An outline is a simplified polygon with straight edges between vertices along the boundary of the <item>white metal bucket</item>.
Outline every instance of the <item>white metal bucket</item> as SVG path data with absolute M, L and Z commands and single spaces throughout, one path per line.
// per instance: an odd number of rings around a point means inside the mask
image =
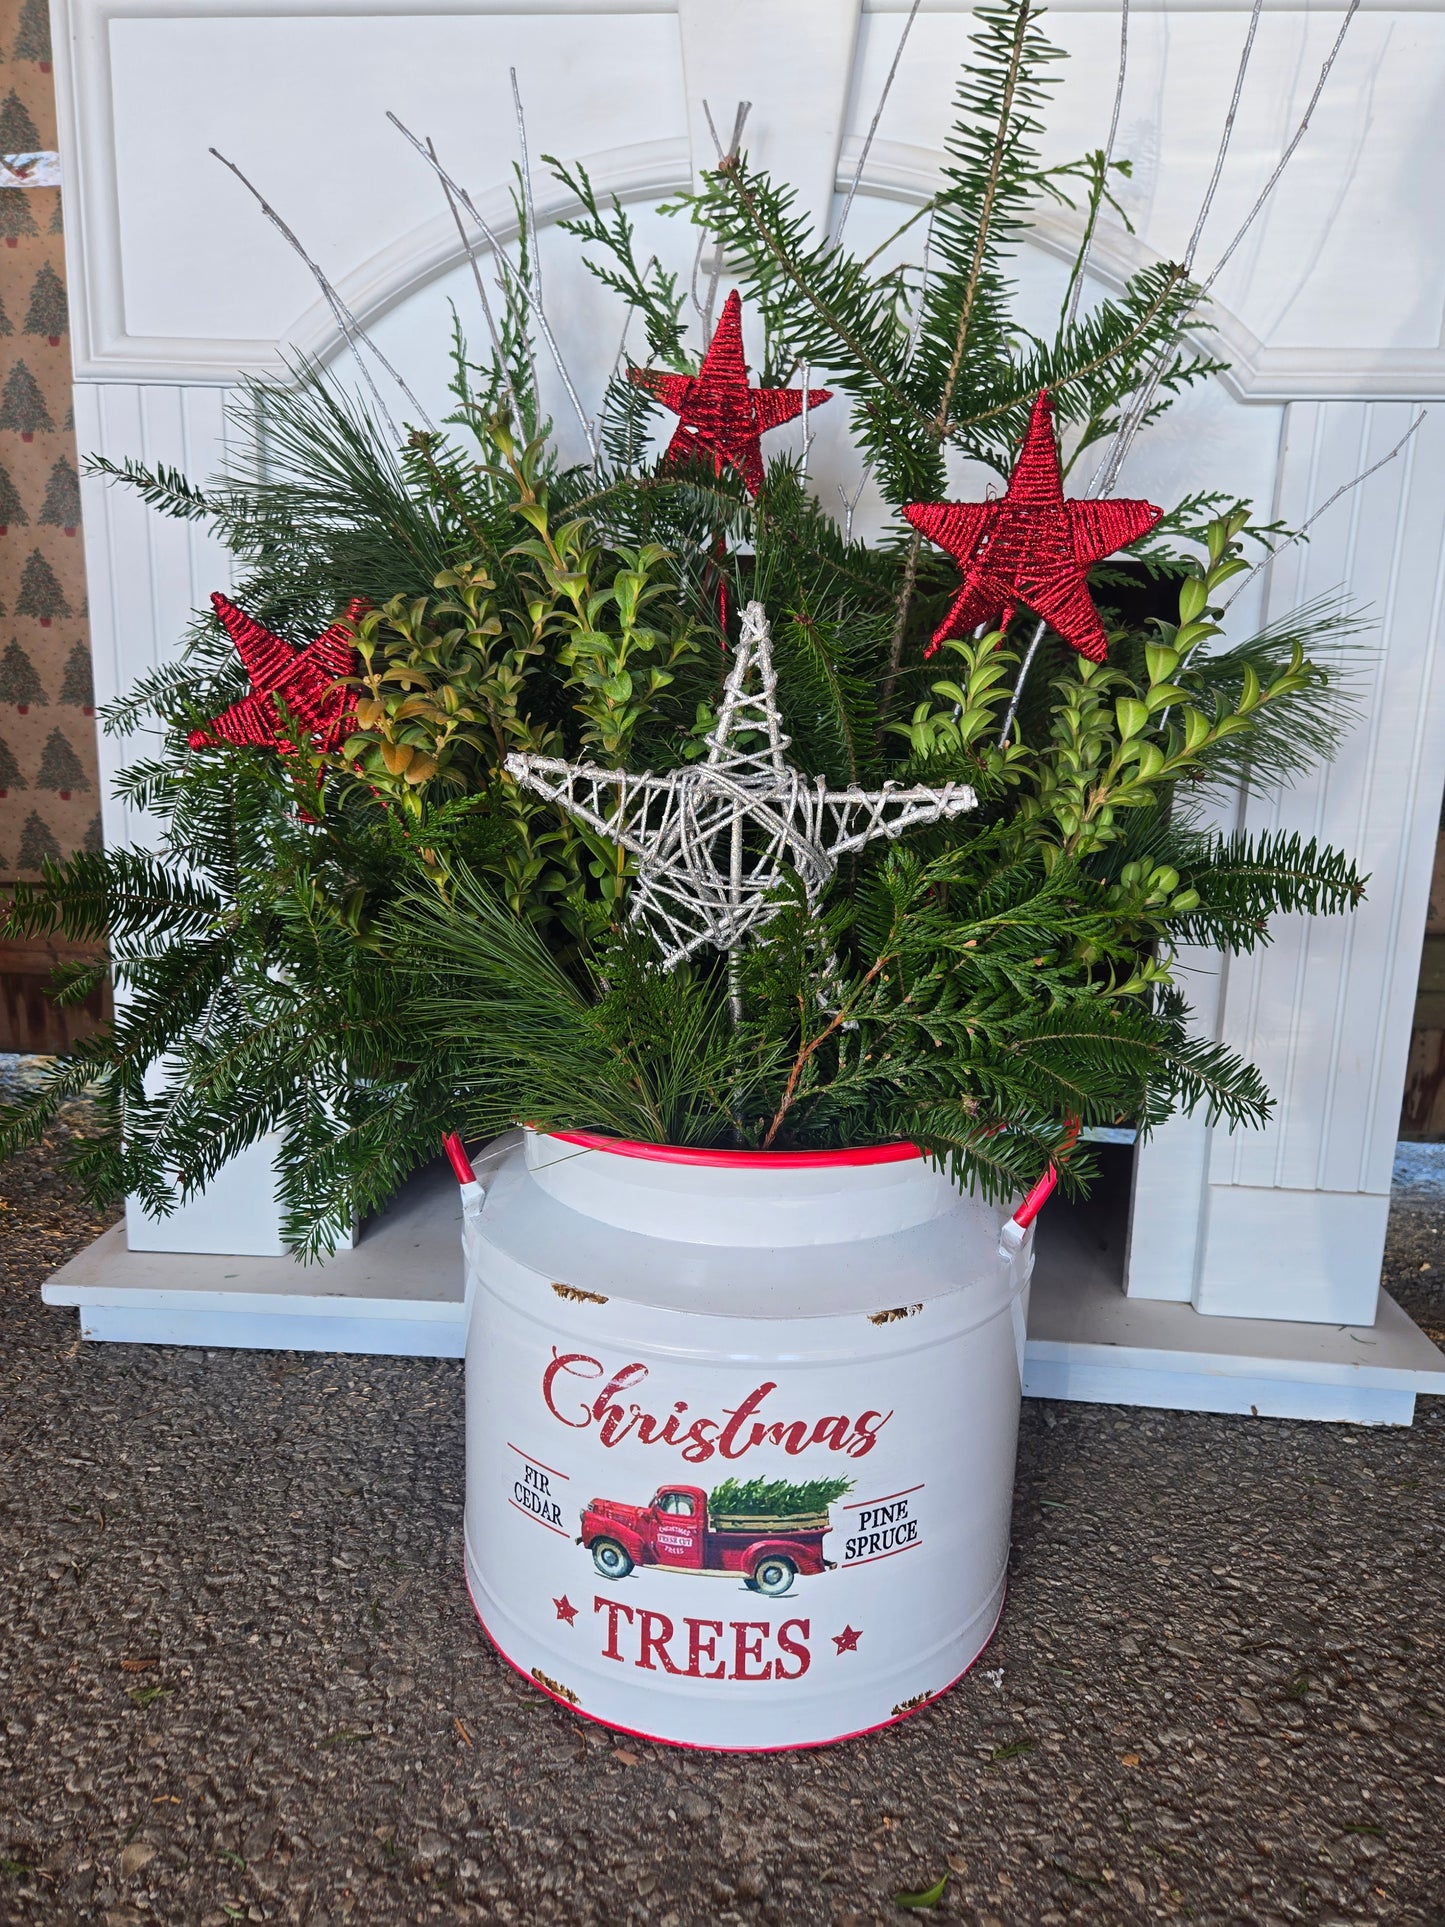
M 938 1696 L 964 1673 L 990 1638 L 1004 1599 L 1031 1237 L 1019 1220 L 958 1190 L 909 1145 L 838 1154 L 757 1155 L 696 1152 L 525 1132 L 490 1147 L 463 1193 L 468 1309 L 466 1567 L 474 1608 L 499 1653 L 552 1697 L 612 1727 L 655 1740 L 707 1748 L 774 1749 L 827 1743 L 885 1726 Z M 723 1481 L 848 1481 L 825 1513 L 719 1515 L 709 1498 Z

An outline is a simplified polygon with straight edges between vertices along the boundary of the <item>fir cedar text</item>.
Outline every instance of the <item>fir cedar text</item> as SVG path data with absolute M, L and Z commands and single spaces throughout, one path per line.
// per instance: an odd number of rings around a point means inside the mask
M 647 1365 L 634 1361 L 613 1373 L 593 1399 L 580 1395 L 574 1404 L 566 1379 L 597 1380 L 605 1377 L 602 1362 L 586 1354 L 558 1354 L 555 1349 L 542 1383 L 544 1400 L 553 1417 L 574 1430 L 596 1426 L 601 1444 L 611 1448 L 630 1436 L 642 1444 L 664 1443 L 679 1449 L 683 1459 L 697 1465 L 715 1456 L 734 1461 L 752 1448 L 770 1445 L 796 1457 L 814 1444 L 858 1459 L 868 1454 L 891 1414 L 868 1409 L 855 1419 L 829 1415 L 814 1420 L 762 1417 L 764 1404 L 778 1386 L 773 1380 L 757 1385 L 735 1408 L 725 1408 L 721 1419 L 703 1416 L 689 1418 L 687 1401 L 677 1400 L 668 1415 L 661 1420 L 633 1400 L 623 1404 L 621 1395 L 635 1391 L 649 1374 Z

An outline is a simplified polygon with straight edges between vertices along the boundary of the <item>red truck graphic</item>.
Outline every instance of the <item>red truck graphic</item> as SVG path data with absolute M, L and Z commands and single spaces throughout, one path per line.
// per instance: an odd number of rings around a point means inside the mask
M 674 1571 L 739 1573 L 751 1589 L 770 1599 L 787 1593 L 796 1575 L 815 1575 L 835 1566 L 823 1557 L 822 1539 L 831 1528 L 827 1510 L 791 1514 L 745 1515 L 711 1511 L 707 1494 L 698 1486 L 662 1485 L 646 1507 L 593 1498 L 582 1513 L 579 1541 L 591 1554 L 597 1571 L 606 1580 L 622 1580 L 638 1566 Z

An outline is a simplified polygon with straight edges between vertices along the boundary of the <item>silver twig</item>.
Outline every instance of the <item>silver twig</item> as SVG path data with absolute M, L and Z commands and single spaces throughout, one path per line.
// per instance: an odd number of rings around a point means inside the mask
M 595 461 L 599 446 L 595 423 L 588 417 L 563 359 L 546 314 L 542 296 L 539 238 L 536 221 L 524 114 L 515 68 L 511 68 L 510 75 L 518 130 L 524 202 L 529 240 L 529 259 L 531 267 L 531 296 L 533 312 L 569 399 L 576 413 Z
M 1395 459 L 1399 455 L 1426 420 L 1428 411 L 1422 409 L 1405 433 L 1387 453 L 1337 489 L 1306 518 L 1299 528 L 1288 535 L 1278 548 L 1270 550 L 1242 579 L 1222 606 L 1221 613 L 1225 612 L 1261 570 L 1274 560 L 1284 549 L 1305 538 L 1308 530 L 1338 501 Z
M 1094 499 L 1114 487 L 1124 462 L 1152 406 L 1156 392 L 1185 328 L 1182 317 L 1153 362 L 1131 404 L 1125 411 L 1085 494 Z M 1342 24 L 1321 69 L 1303 115 L 1271 175 L 1234 236 L 1203 284 L 1190 311 L 1194 313 L 1270 198 L 1309 125 L 1361 0 L 1350 0 Z M 1190 271 L 1220 179 L 1234 125 L 1262 3 L 1254 0 L 1248 31 L 1214 167 L 1183 263 L 1186 274 Z M 1045 625 L 1040 624 L 1021 664 L 1000 738 L 1000 747 L 1007 739 Z M 1387 456 L 1345 485 L 1316 510 L 1292 539 L 1296 539 L 1335 501 L 1392 459 L 1419 426 L 1422 415 Z M 1270 557 L 1266 557 L 1238 586 L 1224 606 L 1228 607 Z
M 932 245 L 936 207 L 930 214 L 925 230 L 919 282 L 905 355 L 905 366 L 911 367 L 921 335 L 926 309 L 926 302 L 930 278 Z
M 1187 274 L 1191 270 L 1201 237 L 1217 191 L 1230 145 L 1261 12 L 1263 0 L 1253 0 L 1249 24 L 1241 54 L 1230 105 L 1225 118 L 1214 166 L 1184 258 L 1183 266 Z
M 527 285 L 507 255 L 498 236 L 480 213 L 468 192 L 443 167 L 434 151 L 403 123 L 395 113 L 388 109 L 386 117 L 432 168 L 446 192 L 453 196 L 482 233 L 498 265 L 500 285 L 503 275 L 524 302 L 528 295 Z M 535 362 L 524 330 L 524 349 L 527 355 L 533 393 L 538 392 Z
M 363 344 L 391 378 L 429 429 L 435 431 L 435 425 L 400 374 L 367 334 L 316 261 L 310 256 L 295 233 L 238 166 L 212 146 L 209 152 L 236 176 L 256 200 L 263 214 L 282 235 L 311 273 L 321 292 L 394 441 L 401 439 L 397 426 L 360 352 Z
M 1361 0 L 1350 0 L 1337 36 L 1321 68 L 1304 113 L 1273 172 L 1226 249 L 1202 285 L 1190 311 L 1194 312 L 1205 298 L 1270 198 L 1307 130 Z M 1151 368 L 1137 397 L 1117 428 L 1106 455 L 1087 492 L 1091 497 L 1102 493 L 1113 486 L 1135 438 L 1142 427 L 1168 363 L 1183 332 L 1182 318 Z M 1243 78 L 1242 68 L 1236 83 L 1234 104 L 1211 186 L 1184 263 L 1186 272 L 1192 269 L 1194 252 L 1214 192 Z M 1260 2 L 1256 0 L 1255 14 L 1251 22 L 1251 40 Z
M 694 310 L 700 322 L 706 323 L 706 310 L 699 297 L 697 279 L 708 237 L 707 231 L 703 229 L 699 233 L 690 279 L 689 292 Z
M 1090 216 L 1079 254 L 1074 267 L 1063 322 L 1063 330 L 1067 331 L 1074 323 L 1082 293 L 1085 272 L 1094 237 L 1115 145 L 1127 75 L 1129 18 L 1129 0 L 1121 0 L 1120 47 L 1118 73 L 1110 123 L 1101 170 L 1100 197 Z
M 848 496 L 841 483 L 836 485 L 844 507 L 844 542 L 851 542 L 853 521 L 861 495 L 872 473 L 872 463 L 865 466 L 852 498 Z
M 1360 5 L 1360 0 L 1350 0 L 1337 36 L 1321 69 L 1304 114 L 1272 173 L 1240 227 L 1201 288 L 1201 299 L 1208 293 L 1264 207 L 1308 128 L 1336 59 L 1342 48 L 1345 36 Z
M 434 143 L 429 137 L 426 142 L 427 154 L 438 172 L 443 192 L 472 272 L 482 312 L 492 347 L 495 365 L 500 369 L 511 400 L 514 417 L 521 431 L 524 419 L 520 401 L 487 295 L 475 249 L 466 231 L 457 200 L 447 176 L 439 169 Z
M 694 263 L 692 291 L 693 304 L 701 319 L 705 338 L 710 342 L 713 331 L 713 317 L 722 266 L 721 253 L 715 249 L 710 270 L 706 307 L 698 305 L 696 291 L 696 277 L 707 235 L 704 229 Z M 741 100 L 737 103 L 730 146 L 724 151 L 708 101 L 704 98 L 702 105 L 719 166 L 726 162 L 735 161 L 739 155 L 743 131 L 752 105 L 751 101 Z
M 1047 624 L 1040 620 L 1022 659 L 998 740 L 998 746 L 1001 750 L 1006 746 L 1033 662 L 1047 629 Z
M 914 0 L 908 14 L 874 114 L 862 146 L 833 237 L 835 245 L 840 244 L 883 113 L 898 71 L 903 53 L 921 4 L 921 0 Z
M 1113 488 L 1123 463 L 1151 409 L 1160 384 L 1174 354 L 1181 331 L 1177 326 L 1168 336 L 1123 415 L 1086 493 L 1095 498 Z M 1187 281 L 1219 185 L 1232 136 L 1264 0 L 1253 0 L 1250 19 L 1213 167 L 1182 262 L 1182 273 Z

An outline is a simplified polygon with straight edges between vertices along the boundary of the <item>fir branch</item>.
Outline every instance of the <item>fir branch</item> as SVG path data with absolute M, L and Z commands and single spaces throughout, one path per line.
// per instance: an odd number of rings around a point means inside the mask
M 1016 133 L 1014 125 L 1014 103 L 1024 65 L 1030 21 L 1029 0 L 1022 0 L 1015 6 L 1011 43 L 999 101 L 997 121 L 976 217 L 976 235 L 959 306 L 954 344 L 940 392 L 933 430 L 940 440 L 946 433 L 953 395 L 968 344 L 969 334 L 984 268 L 990 253 L 994 212 L 1004 183 L 1005 158 Z

